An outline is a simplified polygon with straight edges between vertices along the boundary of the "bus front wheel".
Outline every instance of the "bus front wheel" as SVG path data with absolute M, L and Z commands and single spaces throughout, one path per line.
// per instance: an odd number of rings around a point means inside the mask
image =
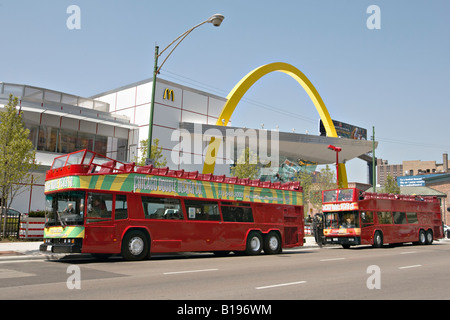
M 420 230 L 419 235 L 419 239 L 418 244 L 421 245 L 425 245 L 426 243 L 426 235 L 424 230 Z
M 383 236 L 381 232 L 380 231 L 376 231 L 374 237 L 374 241 L 373 246 L 376 248 L 381 248 L 383 245 Z
M 136 261 L 145 259 L 148 255 L 149 251 L 149 244 L 148 240 L 146 236 L 142 231 L 137 230 L 133 230 L 128 232 L 123 239 L 122 246 L 122 255 L 124 259 L 131 261 Z

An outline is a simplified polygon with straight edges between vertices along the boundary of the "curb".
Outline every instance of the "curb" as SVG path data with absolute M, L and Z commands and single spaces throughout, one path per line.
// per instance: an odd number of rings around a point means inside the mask
M 50 254 L 42 253 L 38 251 L 34 251 L 32 252 L 27 252 L 26 254 L 18 252 L 14 254 L 2 256 L 0 254 L 0 262 L 11 261 L 33 260 L 58 260 L 66 255 L 64 254 Z

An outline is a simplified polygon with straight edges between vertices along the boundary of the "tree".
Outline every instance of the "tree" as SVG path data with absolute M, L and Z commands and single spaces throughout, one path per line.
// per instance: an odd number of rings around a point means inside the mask
M 150 156 L 153 161 L 153 166 L 156 167 L 162 167 L 166 166 L 167 162 L 166 158 L 162 154 L 162 147 L 159 147 L 159 139 L 154 138 L 151 148 L 151 152 Z M 143 166 L 145 165 L 146 157 L 148 146 L 148 139 L 145 139 L 140 141 L 141 158 L 135 157 L 135 161 L 139 166 Z
M 399 194 L 400 194 L 400 188 L 397 183 L 395 179 L 389 173 L 386 178 L 386 182 L 384 186 L 383 191 L 384 193 Z
M 22 113 L 16 109 L 19 100 L 11 94 L 7 105 L 5 105 L 3 112 L 0 112 L 0 182 L 1 202 L 3 221 L 3 235 L 5 235 L 6 227 L 6 213 L 10 206 L 14 198 L 25 187 L 30 184 L 32 176 L 31 171 L 36 169 L 34 148 L 32 142 L 28 138 L 29 134 L 29 130 L 25 128 L 22 118 Z
M 313 185 L 310 197 L 310 202 L 312 203 L 313 207 L 317 209 L 321 209 L 322 203 L 322 190 L 335 189 L 337 188 L 336 181 L 336 175 L 327 164 L 326 166 L 319 171 L 319 175 L 316 179 L 316 183 Z
M 258 163 L 258 158 L 255 153 L 251 151 L 249 147 L 246 147 L 241 153 L 239 157 L 235 166 L 231 168 L 231 175 L 240 178 L 247 178 L 254 179 L 258 176 L 259 172 Z
M 313 176 L 311 172 L 309 172 L 301 170 L 301 171 L 297 172 L 295 176 L 295 179 L 300 182 L 300 186 L 302 187 L 303 192 L 304 214 L 306 216 L 307 216 L 309 211 L 310 197 L 313 181 Z
M 296 178 L 300 183 L 303 190 L 304 206 L 304 212 L 305 216 L 309 213 L 309 206 L 311 206 L 317 210 L 321 209 L 322 203 L 322 190 L 332 189 L 336 188 L 336 182 L 335 175 L 328 165 L 324 166 L 326 167 L 320 170 L 315 179 L 313 179 L 313 174 L 305 171 L 301 171 L 296 174 Z

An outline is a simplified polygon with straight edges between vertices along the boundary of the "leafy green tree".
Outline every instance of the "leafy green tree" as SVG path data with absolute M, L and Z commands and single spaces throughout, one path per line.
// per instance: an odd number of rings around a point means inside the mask
M 247 178 L 254 179 L 258 176 L 259 172 L 258 163 L 258 158 L 255 153 L 251 151 L 249 147 L 246 147 L 241 153 L 237 160 L 237 164 L 233 167 L 231 167 L 231 175 L 240 178 Z
M 384 184 L 383 191 L 384 193 L 399 194 L 400 194 L 400 188 L 397 183 L 395 179 L 389 173 L 386 178 L 386 183 Z
M 15 196 L 19 194 L 26 186 L 30 184 L 32 176 L 31 171 L 36 169 L 34 148 L 32 142 L 28 138 L 29 134 L 29 130 L 24 127 L 21 112 L 17 110 L 18 98 L 11 94 L 7 105 L 5 105 L 3 112 L 0 112 L 0 185 L 2 214 L 5 218 L 3 220 L 3 235 L 5 235 L 6 227 L 6 212 L 9 208 Z
M 320 210 L 322 205 L 322 190 L 335 189 L 336 187 L 336 178 L 334 173 L 327 164 L 325 167 L 321 169 L 317 175 L 313 179 L 313 173 L 309 173 L 305 171 L 301 171 L 296 174 L 296 179 L 300 181 L 300 185 L 302 186 L 304 198 L 304 213 L 306 217 L 308 215 L 310 206 L 316 209 L 316 210 Z
M 310 172 L 305 171 L 301 170 L 301 171 L 297 172 L 295 176 L 295 179 L 300 182 L 300 186 L 302 187 L 303 193 L 304 213 L 305 217 L 307 216 L 309 212 L 310 198 L 313 182 L 313 174 Z
M 167 165 L 167 163 L 166 156 L 165 158 L 162 154 L 162 147 L 159 147 L 159 139 L 155 138 L 151 147 L 151 152 L 150 156 L 153 161 L 153 166 L 156 167 L 163 167 Z M 140 158 L 136 157 L 135 161 L 137 165 L 141 166 L 145 165 L 146 157 L 148 146 L 148 139 L 144 139 L 146 140 L 141 140 L 140 143 L 141 156 Z

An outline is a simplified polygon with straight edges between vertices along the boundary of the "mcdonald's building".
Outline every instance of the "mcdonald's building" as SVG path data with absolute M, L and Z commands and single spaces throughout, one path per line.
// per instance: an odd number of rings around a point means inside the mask
M 260 157 L 260 180 L 272 180 L 279 177 L 289 180 L 303 167 L 312 172 L 318 165 L 335 163 L 335 154 L 326 148 L 330 144 L 339 145 L 343 150 L 339 156 L 342 161 L 349 160 L 363 155 L 372 150 L 372 143 L 368 141 L 322 136 L 307 135 L 275 131 L 233 127 L 232 122 L 219 119 L 228 100 L 223 97 L 163 79 L 157 79 L 152 130 L 153 139 L 159 139 L 159 145 L 170 168 L 204 172 L 211 138 L 220 136 L 223 145 L 210 154 L 214 154 L 214 174 L 230 175 L 230 167 L 236 162 L 240 152 L 253 137 L 256 151 Z M 36 150 L 36 158 L 40 165 L 37 172 L 33 173 L 33 182 L 29 189 L 25 192 L 13 203 L 13 207 L 22 212 L 27 212 L 44 209 L 44 173 L 50 166 L 55 156 L 81 149 L 88 148 L 117 160 L 132 162 L 141 156 L 140 142 L 148 137 L 151 101 L 152 97 L 152 79 L 147 79 L 89 97 L 83 97 L 44 88 L 0 82 L 0 109 L 6 104 L 10 93 L 19 98 L 25 126 L 30 130 L 30 137 Z M 265 159 L 260 153 L 263 148 L 269 157 Z M 228 132 L 233 132 L 233 137 L 226 136 Z M 242 134 L 247 139 L 239 139 Z M 224 150 L 230 146 L 232 150 Z M 234 139 L 235 143 L 229 143 Z

